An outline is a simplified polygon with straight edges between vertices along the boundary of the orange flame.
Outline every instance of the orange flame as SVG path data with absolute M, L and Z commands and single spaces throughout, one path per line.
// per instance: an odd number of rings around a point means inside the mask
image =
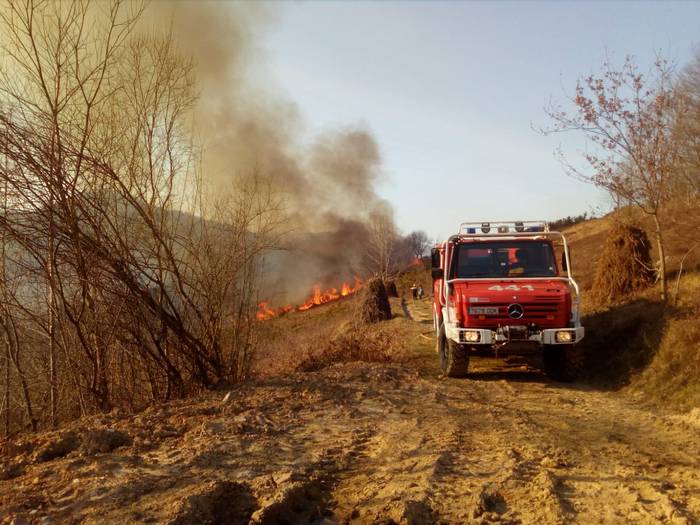
M 258 311 L 256 314 L 256 318 L 259 320 L 266 320 L 276 316 L 278 314 L 274 310 L 269 307 L 269 302 L 263 301 L 258 304 Z
M 261 301 L 258 305 L 258 310 L 256 313 L 256 318 L 261 321 L 267 320 L 294 311 L 306 311 L 313 307 L 337 300 L 357 292 L 361 287 L 363 282 L 359 277 L 355 277 L 354 287 L 345 281 L 342 284 L 339 292 L 337 288 L 329 288 L 322 292 L 321 284 L 315 284 L 309 298 L 301 304 L 296 306 L 288 305 L 274 309 L 271 308 L 268 301 Z

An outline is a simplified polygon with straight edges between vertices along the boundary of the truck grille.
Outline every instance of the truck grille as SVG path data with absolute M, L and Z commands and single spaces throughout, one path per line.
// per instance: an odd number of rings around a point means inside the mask
M 498 307 L 498 314 L 485 315 L 481 316 L 470 316 L 470 321 L 473 320 L 480 324 L 485 322 L 489 324 L 523 324 L 533 322 L 540 324 L 557 320 L 557 317 L 561 315 L 561 310 L 562 302 L 518 302 L 523 308 L 524 313 L 522 317 L 518 319 L 511 318 L 508 314 L 508 308 L 513 302 L 486 303 L 490 307 Z

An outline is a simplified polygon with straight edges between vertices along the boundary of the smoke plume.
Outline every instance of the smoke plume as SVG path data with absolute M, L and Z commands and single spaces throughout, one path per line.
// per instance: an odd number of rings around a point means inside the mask
M 282 191 L 290 225 L 295 233 L 288 237 L 287 252 L 268 261 L 268 273 L 285 282 L 268 281 L 271 289 L 286 289 L 284 301 L 307 295 L 312 284 L 317 282 L 332 285 L 363 271 L 363 250 L 368 238 L 367 220 L 374 213 L 392 214 L 390 206 L 375 193 L 375 185 L 381 178 L 381 158 L 378 146 L 369 131 L 356 126 L 340 126 L 313 139 L 309 145 L 301 142 L 304 123 L 295 104 L 276 92 L 266 80 L 264 54 L 255 39 L 270 23 L 273 17 L 264 6 L 252 3 L 184 2 L 157 2 L 149 6 L 147 22 L 155 30 L 170 21 L 173 36 L 180 52 L 192 57 L 199 95 L 195 119 L 198 137 L 204 148 L 202 161 L 204 178 L 211 187 L 226 189 L 235 177 L 257 171 Z

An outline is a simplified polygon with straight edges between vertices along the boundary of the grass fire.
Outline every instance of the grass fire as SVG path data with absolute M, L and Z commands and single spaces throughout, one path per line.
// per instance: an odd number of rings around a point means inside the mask
M 305 311 L 317 306 L 334 301 L 355 293 L 363 286 L 363 280 L 356 276 L 354 279 L 354 285 L 344 281 L 339 288 L 332 287 L 322 291 L 321 284 L 314 284 L 311 295 L 302 303 L 295 306 L 290 304 L 279 307 L 272 307 L 269 300 L 265 300 L 258 303 L 258 310 L 256 313 L 256 319 L 260 321 L 268 320 L 285 314 L 294 311 Z

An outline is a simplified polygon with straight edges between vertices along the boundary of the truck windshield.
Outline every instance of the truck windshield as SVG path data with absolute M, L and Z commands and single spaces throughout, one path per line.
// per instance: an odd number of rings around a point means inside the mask
M 552 246 L 545 241 L 518 241 L 478 242 L 461 244 L 456 246 L 453 258 L 451 272 L 451 278 L 499 277 L 548 277 L 557 275 L 557 271 Z

